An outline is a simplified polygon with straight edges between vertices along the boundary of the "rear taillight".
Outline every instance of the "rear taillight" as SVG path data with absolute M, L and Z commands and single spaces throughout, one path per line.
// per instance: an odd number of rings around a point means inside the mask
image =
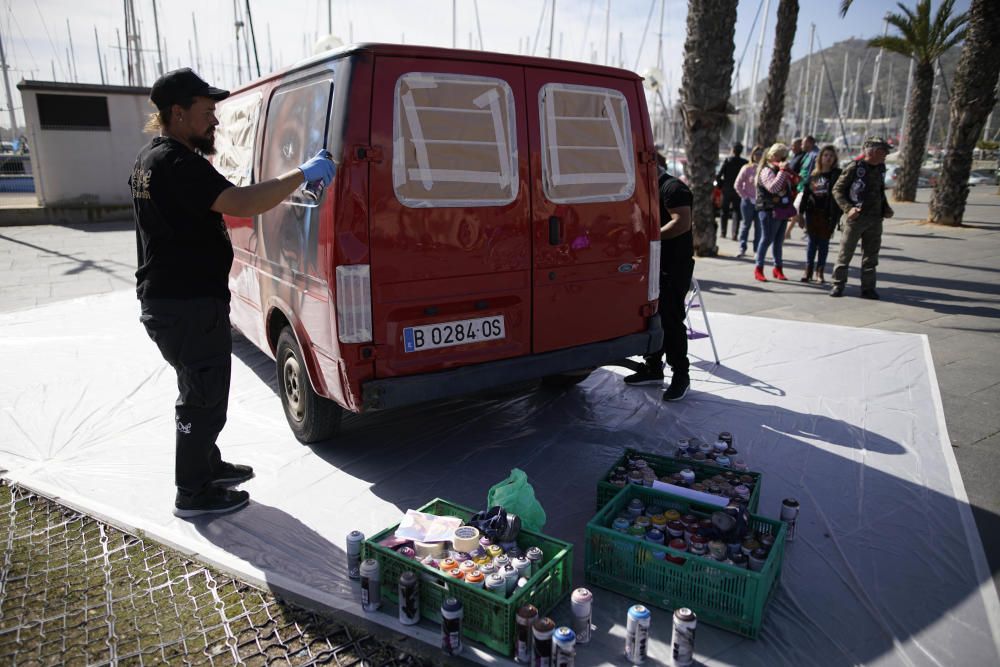
M 338 337 L 341 343 L 367 343 L 372 341 L 372 320 L 370 278 L 370 265 L 346 265 L 336 267 L 336 296 L 338 331 Z
M 659 295 L 659 284 L 660 264 L 661 244 L 659 240 L 650 241 L 648 284 L 648 290 L 647 294 L 649 302 L 658 299 Z

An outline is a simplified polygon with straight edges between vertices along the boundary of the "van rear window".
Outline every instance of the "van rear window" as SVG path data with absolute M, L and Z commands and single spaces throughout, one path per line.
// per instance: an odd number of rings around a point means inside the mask
M 216 169 L 225 177 L 237 186 L 243 186 L 251 183 L 254 143 L 262 97 L 259 92 L 220 104 L 217 110 L 219 122 L 216 132 L 216 154 L 213 159 Z
M 539 93 L 539 103 L 543 166 L 543 186 L 546 197 L 556 203 L 601 202 L 618 201 L 630 198 L 635 188 L 634 156 L 627 100 L 619 91 L 597 87 L 552 83 L 543 86 Z
M 518 177 L 514 101 L 510 86 L 502 80 L 494 78 L 440 73 L 413 72 L 402 75 L 396 83 L 394 109 L 393 181 L 396 198 L 406 207 L 461 207 L 506 205 L 516 200 L 519 181 Z

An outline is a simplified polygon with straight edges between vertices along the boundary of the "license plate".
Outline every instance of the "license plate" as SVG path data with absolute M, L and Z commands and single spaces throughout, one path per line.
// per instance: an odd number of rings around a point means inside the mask
M 404 351 L 408 353 L 431 349 L 490 341 L 505 338 L 505 325 L 503 315 L 493 316 L 403 328 Z

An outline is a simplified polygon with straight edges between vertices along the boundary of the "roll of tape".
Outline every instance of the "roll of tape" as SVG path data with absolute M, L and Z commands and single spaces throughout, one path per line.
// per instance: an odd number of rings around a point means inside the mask
M 428 556 L 432 556 L 442 551 L 442 543 L 438 542 L 426 542 L 414 541 L 413 545 L 417 558 L 421 559 Z
M 455 550 L 459 551 L 470 552 L 479 546 L 479 541 L 480 533 L 475 527 L 469 526 L 461 526 L 455 530 L 454 535 L 452 540 Z

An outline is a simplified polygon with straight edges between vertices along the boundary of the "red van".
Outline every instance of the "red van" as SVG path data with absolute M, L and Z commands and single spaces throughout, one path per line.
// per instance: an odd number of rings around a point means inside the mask
M 218 106 L 216 167 L 239 186 L 286 173 L 325 145 L 338 163 L 336 177 L 317 202 L 299 191 L 273 210 L 253 218 L 226 218 L 236 257 L 230 277 L 233 325 L 276 361 L 279 391 L 291 429 L 303 443 L 332 437 L 344 410 L 359 412 L 386 409 L 549 376 L 581 380 L 594 367 L 659 348 L 662 338 L 658 317 L 659 224 L 652 133 L 639 76 L 625 70 L 580 63 L 483 52 L 382 44 L 363 44 L 320 55 L 243 87 Z

